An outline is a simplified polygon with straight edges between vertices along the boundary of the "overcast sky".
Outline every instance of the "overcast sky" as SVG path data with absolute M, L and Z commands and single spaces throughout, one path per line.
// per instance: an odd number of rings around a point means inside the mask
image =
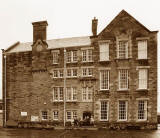
M 32 22 L 44 20 L 47 20 L 49 25 L 47 33 L 47 39 L 61 38 L 65 37 L 86 36 L 91 35 L 91 20 L 95 15 L 98 19 L 98 32 L 100 32 L 122 9 L 126 10 L 129 13 L 150 30 L 152 31 L 159 30 L 160 26 L 160 16 L 159 18 L 160 10 L 160 4 L 159 0 L 99 0 L 0 0 L 0 47 L 5 49 L 17 41 L 24 42 L 32 41 Z M 160 42 L 160 37 L 158 37 L 158 41 Z M 2 86 L 0 82 L 0 90 Z M 0 98 L 2 95 L 0 91 Z M 160 106 L 159 109 L 160 112 Z

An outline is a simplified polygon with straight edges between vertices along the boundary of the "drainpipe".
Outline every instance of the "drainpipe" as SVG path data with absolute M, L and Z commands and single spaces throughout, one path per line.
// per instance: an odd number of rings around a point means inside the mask
M 64 126 L 65 128 L 66 118 L 66 49 L 64 47 Z
M 3 120 L 4 124 L 3 124 L 5 128 L 6 126 L 6 120 L 7 122 L 6 115 L 7 117 L 6 108 L 7 108 L 6 103 L 6 57 L 4 49 L 0 49 L 2 50 L 2 73 L 3 73 L 2 77 L 3 91 L 2 96 L 3 94 L 3 102 L 4 106 L 2 107 L 4 107 L 3 111 L 4 115 L 4 120 L 3 118 L 4 122 Z

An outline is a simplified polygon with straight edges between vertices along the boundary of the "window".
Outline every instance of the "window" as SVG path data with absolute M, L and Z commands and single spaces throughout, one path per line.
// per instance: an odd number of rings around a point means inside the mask
M 82 76 L 84 77 L 88 77 L 93 75 L 93 68 L 82 68 Z
M 67 60 L 67 63 L 76 62 L 77 62 L 77 51 L 76 50 L 74 51 L 68 51 L 66 55 L 67 55 L 67 59 L 66 57 Z
M 71 51 L 70 51 L 66 53 L 67 57 L 68 58 L 66 58 L 68 63 L 71 62 Z
M 78 75 L 78 70 L 76 69 L 67 69 L 67 77 L 77 77 Z
M 48 118 L 48 113 L 49 112 L 45 111 L 40 112 L 42 113 L 42 120 L 47 120 Z
M 147 40 L 140 40 L 142 41 L 138 41 L 138 59 L 147 59 Z
M 100 73 L 100 90 L 109 90 L 109 70 L 101 70 Z
M 128 70 L 126 69 L 122 69 L 120 70 L 119 71 L 119 90 L 127 90 L 128 88 Z
M 58 62 L 58 56 L 59 52 L 58 51 L 54 51 L 53 53 L 52 51 L 53 57 L 53 64 L 57 64 Z
M 67 87 L 66 90 L 66 97 L 67 101 L 76 101 L 77 99 L 77 88 L 75 87 L 71 88 L 73 87 Z
M 147 120 L 147 101 L 141 100 L 139 100 L 138 103 L 138 119 L 139 121 L 143 121 Z
M 53 73 L 53 77 L 56 78 L 58 77 L 58 70 L 54 70 Z
M 101 106 L 100 111 L 101 115 L 100 120 L 103 121 L 107 121 L 108 119 L 108 108 L 109 104 L 108 106 L 108 101 L 101 101 Z
M 125 59 L 128 58 L 128 41 L 119 41 L 117 55 L 117 57 L 121 59 Z
M 67 120 L 71 120 L 72 119 L 72 115 L 71 111 L 67 111 Z
M 118 116 L 119 121 L 126 121 L 127 119 L 127 101 L 119 101 L 119 118 Z
M 139 89 L 147 89 L 147 82 L 148 70 L 146 69 L 139 69 Z
M 82 100 L 85 101 L 92 101 L 92 88 L 87 87 L 83 87 L 82 90 Z
M 100 61 L 108 61 L 109 59 L 109 43 L 100 43 L 100 48 L 99 46 L 100 50 Z
M 54 87 L 56 88 L 53 88 L 53 92 L 54 98 L 53 97 L 54 101 L 58 101 L 59 97 L 58 91 L 58 87 Z
M 53 111 L 53 120 L 58 120 L 58 111 Z
M 66 112 L 67 116 L 66 115 L 67 119 L 65 120 L 69 121 L 71 121 L 75 118 L 77 118 L 77 111 L 75 110 L 71 111 L 68 111 Z
M 82 61 L 85 62 L 92 62 L 93 61 L 92 56 L 93 56 L 92 53 L 92 49 L 88 49 L 86 50 L 82 50 Z
M 64 91 L 63 93 L 63 87 L 54 87 L 53 90 L 53 101 L 63 101 L 63 97 L 64 99 L 63 95 Z
M 72 71 L 73 73 L 73 77 L 76 77 L 77 75 L 77 69 L 73 69 Z
M 63 76 L 63 70 L 61 69 L 55 69 L 57 70 L 53 70 L 53 78 L 62 78 Z
M 67 76 L 70 77 L 72 76 L 71 69 L 67 69 Z

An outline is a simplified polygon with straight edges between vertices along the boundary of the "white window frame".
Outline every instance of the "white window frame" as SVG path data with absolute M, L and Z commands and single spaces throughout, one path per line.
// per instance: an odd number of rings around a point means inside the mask
M 104 69 L 102 70 L 100 70 L 100 90 L 109 90 L 110 86 L 109 87 L 110 83 L 110 70 Z M 105 75 L 106 81 L 104 82 L 102 79 Z M 103 85 L 103 84 L 106 85 L 105 89 Z M 104 74 L 102 74 L 103 72 Z M 103 75 L 103 77 L 101 76 Z M 104 83 L 105 83 L 105 84 L 104 84 Z
M 59 120 L 59 111 L 58 110 L 54 110 L 53 113 L 53 120 Z
M 93 68 L 91 67 L 83 67 L 81 68 L 82 72 L 82 77 L 89 77 L 93 76 Z M 89 71 L 90 69 L 92 73 L 90 74 L 89 75 Z
M 77 110 L 67 110 L 66 113 L 66 121 L 73 121 L 74 119 L 75 116 L 77 118 L 78 114 L 77 116 Z M 68 113 L 67 115 L 68 111 L 70 114 L 71 119 L 70 117 L 70 119 L 68 119 Z
M 148 57 L 147 53 L 148 49 L 147 51 L 148 45 L 148 41 L 146 40 L 138 40 L 138 59 L 147 59 L 147 55 Z
M 85 102 L 91 102 L 93 97 L 93 91 L 91 87 L 82 87 L 82 101 Z M 89 94 L 91 98 L 90 100 L 89 98 Z M 84 99 L 84 97 L 85 97 L 85 98 Z
M 142 69 L 138 69 L 138 89 L 148 89 L 148 69 L 146 68 L 140 68 Z
M 93 62 L 93 49 L 83 49 L 82 52 L 82 62 Z M 90 54 L 91 51 L 91 56 Z M 84 55 L 84 53 L 85 53 L 85 54 Z
M 78 69 L 76 68 L 67 68 L 67 78 L 76 77 L 78 77 Z M 76 72 L 76 76 L 75 77 L 74 73 L 75 69 L 77 73 Z M 69 76 L 68 74 L 69 69 L 70 70 L 71 71 Z
M 138 104 L 137 117 L 137 121 L 146 121 L 148 116 L 147 113 L 148 111 L 147 110 L 148 104 L 147 106 L 148 102 L 147 100 L 138 100 Z M 143 105 L 144 103 L 143 108 L 141 111 L 144 111 L 144 116 L 143 114 L 144 118 L 140 119 L 142 118 L 139 118 L 140 113 L 142 115 L 139 111 L 140 111 L 139 108 L 139 106 L 140 102 L 144 102 Z
M 128 117 L 128 101 L 126 100 L 119 100 L 118 103 L 118 121 L 127 121 Z M 125 109 L 126 111 L 125 116 L 126 118 L 125 119 L 121 119 L 120 116 L 120 102 L 125 102 Z
M 53 102 L 60 102 L 64 100 L 62 96 L 61 98 L 62 95 L 60 93 L 61 91 L 59 90 L 63 88 L 63 97 L 64 95 L 64 88 L 62 87 L 53 87 Z M 55 101 L 55 89 L 57 89 L 57 99 Z
M 54 69 L 53 72 L 53 78 L 63 78 L 64 76 L 64 70 L 62 69 Z M 57 72 L 57 76 L 56 74 Z
M 117 58 L 120 59 L 128 59 L 128 39 L 127 41 L 125 40 L 120 40 L 118 41 L 117 50 Z M 124 49 L 124 55 L 123 57 L 120 52 L 123 52 L 122 50 L 122 46 L 126 46 L 124 47 L 125 51 Z M 120 45 L 121 43 L 125 43 L 125 45 Z
M 44 110 L 45 111 L 41 111 L 41 118 L 43 121 L 48 120 L 48 116 L 48 111 Z M 47 114 L 45 115 L 43 113 L 46 112 Z M 45 116 L 47 118 L 44 118 L 44 116 Z
M 100 103 L 100 121 L 108 121 L 109 115 L 109 101 L 107 100 L 101 100 Z M 107 110 L 106 109 L 106 113 L 107 111 L 106 116 L 107 114 L 106 118 L 107 119 L 102 119 L 102 102 L 106 102 L 106 106 Z
M 67 51 L 66 58 L 66 60 L 67 58 L 66 63 L 74 63 L 78 61 L 78 51 L 76 50 L 72 51 Z M 68 56 L 69 56 L 69 57 L 68 58 Z M 69 59 L 71 60 L 68 60 Z
M 119 90 L 128 90 L 129 88 L 129 70 L 127 69 L 119 69 L 118 74 Z M 125 83 L 123 85 L 126 85 L 126 87 L 122 87 L 122 84 L 123 83 Z M 123 80 L 124 82 L 122 82 Z M 125 77 L 125 78 L 124 79 L 124 77 Z
M 58 64 L 59 56 L 59 50 L 53 50 L 52 53 L 53 60 L 52 63 L 54 64 Z
M 67 87 L 66 90 L 66 102 L 70 102 L 77 101 L 77 88 L 75 87 Z M 70 89 L 70 92 L 71 96 L 69 100 L 68 98 L 68 89 Z M 75 99 L 75 97 L 76 97 L 76 98 Z
M 99 60 L 102 61 L 109 61 L 109 42 L 103 42 L 99 43 L 99 50 L 100 54 L 98 55 L 100 55 Z

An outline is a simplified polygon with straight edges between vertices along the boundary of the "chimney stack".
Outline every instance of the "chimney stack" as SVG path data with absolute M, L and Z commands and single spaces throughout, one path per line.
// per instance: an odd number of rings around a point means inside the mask
M 97 31 L 98 19 L 97 20 L 95 16 L 93 20 L 92 18 L 92 30 L 93 36 L 96 36 L 97 35 Z
M 47 29 L 48 24 L 47 21 L 40 21 L 38 22 L 34 22 L 32 23 L 33 27 L 33 43 L 37 41 L 39 39 L 43 41 L 46 41 L 47 37 L 47 31 L 46 33 Z

